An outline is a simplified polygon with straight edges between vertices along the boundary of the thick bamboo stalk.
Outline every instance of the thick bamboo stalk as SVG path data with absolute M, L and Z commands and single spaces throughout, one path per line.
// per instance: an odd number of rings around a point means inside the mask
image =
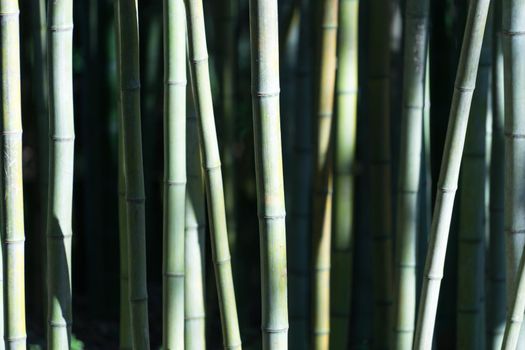
M 425 266 L 425 272 L 418 313 L 417 324 L 414 342 L 414 349 L 421 350 L 431 348 L 440 287 L 443 274 L 445 256 L 452 213 L 462 155 L 472 96 L 475 86 L 477 71 L 490 0 L 470 0 L 467 21 L 456 79 L 441 167 L 437 188 L 437 193 L 429 241 L 429 246 Z
M 353 274 L 354 208 L 354 180 L 356 140 L 358 82 L 358 26 L 359 0 L 341 0 L 339 4 L 338 59 L 336 91 L 335 150 L 334 173 L 334 198 L 332 258 L 332 275 L 330 279 L 331 307 L 330 315 L 332 332 L 330 343 L 330 349 L 346 349 L 348 344 L 348 333 L 349 327 Z
M 260 239 L 262 317 L 262 339 L 263 349 L 288 349 L 288 319 L 285 209 L 279 102 L 279 53 L 277 0 L 250 0 L 251 67 L 255 162 L 257 190 L 257 202 L 259 222 Z
M 370 127 L 374 135 L 371 144 L 370 156 L 371 212 L 371 228 L 373 247 L 374 331 L 374 347 L 378 349 L 385 349 L 389 347 L 392 333 L 393 311 L 393 251 L 392 234 L 391 181 L 390 118 L 390 37 L 390 7 L 383 0 L 375 0 L 370 2 L 370 11 L 369 34 L 370 35 L 368 92 Z
M 119 20 L 118 29 L 120 44 L 120 68 L 120 95 L 122 106 L 121 112 L 124 146 L 124 172 L 126 188 L 126 220 L 128 232 L 129 303 L 130 301 L 131 331 L 132 345 L 133 349 L 149 349 L 149 333 L 148 318 L 145 239 L 145 204 L 142 151 L 140 103 L 139 48 L 138 15 L 138 8 L 136 0 L 118 0 Z
M 185 207 L 185 322 L 185 349 L 190 350 L 200 350 L 206 348 L 205 329 L 205 233 L 206 226 L 205 217 L 204 187 L 201 164 L 201 154 L 199 144 L 197 119 L 194 111 L 188 111 L 187 115 L 186 128 L 186 163 L 187 183 Z M 188 110 L 192 109 L 189 103 Z
M 186 43 L 186 25 L 185 12 L 183 0 L 164 0 L 164 7 L 164 96 L 164 170 L 163 219 L 163 346 L 167 349 L 184 349 L 185 321 L 184 309 L 185 297 L 184 281 L 185 265 L 185 212 L 186 180 Z
M 323 0 L 321 4 L 321 19 L 318 23 L 319 38 L 315 88 L 316 95 L 314 96 L 317 128 L 314 168 L 313 220 L 312 225 L 312 321 L 312 348 L 317 349 L 328 349 L 329 343 L 330 319 L 330 265 L 333 175 L 332 165 L 333 161 L 332 151 L 333 147 L 332 125 L 335 83 L 338 7 L 339 0 Z
M 72 201 L 74 157 L 74 135 L 73 87 L 72 74 L 73 4 L 72 0 L 48 1 L 48 36 L 49 92 L 50 114 L 49 118 L 50 142 L 49 155 L 50 159 L 47 228 L 47 268 L 48 290 L 48 349 L 69 349 L 71 341 L 72 300 L 71 279 Z
M 2 137 L 1 148 L 1 188 L 2 200 L 0 205 L 1 211 L 2 264 L 4 268 L 2 274 L 5 279 L 3 285 L 3 337 L 6 349 L 26 349 L 25 288 L 24 279 L 24 242 L 25 238 L 22 169 L 22 128 L 20 74 L 19 17 L 18 0 L 1 0 L 0 5 L 0 56 L 1 66 L 0 70 L 1 84 L 1 133 Z
M 397 202 L 397 233 L 395 291 L 395 301 L 393 345 L 393 349 L 411 349 L 412 345 L 415 325 L 416 311 L 417 243 L 420 234 L 418 196 L 420 191 L 421 175 L 421 166 L 423 147 L 423 124 L 425 103 L 427 50 L 428 42 L 429 1 L 407 1 L 405 13 L 404 76 L 402 117 L 401 126 L 401 142 Z
M 224 347 L 230 349 L 241 349 L 241 343 L 231 265 L 231 261 L 228 238 L 221 166 L 214 118 L 213 107 L 209 74 L 208 59 L 202 0 L 185 0 L 187 15 L 187 21 L 189 41 L 189 54 L 191 79 L 196 110 L 198 118 L 199 137 L 202 154 L 202 166 L 205 171 L 205 181 L 211 236 L 212 255 L 216 277 L 223 336 Z

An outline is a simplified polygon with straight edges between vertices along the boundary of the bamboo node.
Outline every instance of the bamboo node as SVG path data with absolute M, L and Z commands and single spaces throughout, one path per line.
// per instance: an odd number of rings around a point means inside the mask
M 139 303 L 144 302 L 148 300 L 148 298 L 147 293 L 145 296 L 132 298 L 129 299 L 131 303 Z
M 457 91 L 461 93 L 464 92 L 473 92 L 474 90 L 474 88 L 472 87 L 468 87 L 454 86 L 454 87 Z
M 165 80 L 165 84 L 169 86 L 186 86 L 187 84 L 187 80 Z
M 10 17 L 18 17 L 20 13 L 20 11 L 18 10 L 10 12 L 0 12 L 0 20 L 6 20 Z
M 242 343 L 240 342 L 238 343 L 231 344 L 229 345 L 223 344 L 224 349 L 240 349 L 242 345 Z
M 280 92 L 280 89 L 279 89 L 275 91 L 258 91 L 254 92 L 254 95 L 261 98 L 269 98 L 279 96 Z
M 164 183 L 165 185 L 170 186 L 185 186 L 187 183 L 187 181 L 177 181 L 165 180 Z
M 196 65 L 197 64 L 204 62 L 208 60 L 208 55 L 205 55 L 201 57 L 192 57 L 191 62 Z
M 72 321 L 65 320 L 63 321 L 58 321 L 48 320 L 48 325 L 52 328 L 70 328 L 72 325 Z
M 427 280 L 432 281 L 442 280 L 443 276 L 442 274 L 434 274 L 436 275 L 432 274 L 428 274 L 426 277 Z
M 320 27 L 324 30 L 337 30 L 338 26 L 337 24 L 330 23 L 328 24 L 324 24 Z
M 4 241 L 4 244 L 7 245 L 16 245 L 23 244 L 25 241 L 25 236 L 24 238 L 16 239 L 7 239 L 7 237 Z
M 523 139 L 525 138 L 525 134 L 516 133 L 505 131 L 504 135 L 509 138 L 516 139 Z
M 455 193 L 457 191 L 457 187 L 440 187 L 439 190 L 441 192 L 444 194 L 449 193 Z
M 506 232 L 508 234 L 525 234 L 525 229 L 518 229 L 504 228 L 504 232 Z
M 184 278 L 185 274 L 184 272 L 170 272 L 166 271 L 165 273 L 164 271 L 164 276 L 166 277 L 183 278 Z
M 336 91 L 336 95 L 353 95 L 358 93 L 358 90 L 356 89 L 337 89 Z
M 265 327 L 261 327 L 262 332 L 273 334 L 280 333 L 285 333 L 288 331 L 289 327 L 287 325 L 286 327 L 278 328 Z
M 14 343 L 25 342 L 27 338 L 27 337 L 25 334 L 23 335 L 11 337 L 5 337 L 5 341 L 8 343 Z
M 328 329 L 317 329 L 312 332 L 314 336 L 319 336 L 326 335 L 330 334 L 330 330 Z
M 283 214 L 275 214 L 271 215 L 267 214 L 259 214 L 259 219 L 268 220 L 272 221 L 273 220 L 281 220 L 286 218 L 286 213 L 281 213 Z
M 63 25 L 50 25 L 47 29 L 51 32 L 63 32 L 72 31 L 74 27 L 74 25 L 72 24 L 67 24 Z
M 183 319 L 186 321 L 197 321 L 205 319 L 206 316 L 205 313 L 201 313 L 193 316 L 187 316 Z
M 326 266 L 320 267 L 315 267 L 313 270 L 316 272 L 321 272 L 328 271 L 332 268 L 331 267 L 330 265 Z
M 502 35 L 507 36 L 520 36 L 525 35 L 525 31 L 516 31 L 506 30 L 502 30 L 501 33 Z
M 1 135 L 7 137 L 18 137 L 22 136 L 23 132 L 22 130 L 12 130 L 6 131 L 8 130 L 1 132 Z
M 318 117 L 321 118 L 332 118 L 333 114 L 333 112 L 331 111 L 322 111 L 318 112 Z
M 126 196 L 126 202 L 131 203 L 135 203 L 140 204 L 145 202 L 146 198 L 145 196 L 141 196 L 135 197 Z
M 214 264 L 217 266 L 221 266 L 227 264 L 229 264 L 231 261 L 231 257 L 228 257 L 220 260 L 216 260 Z
M 51 140 L 55 142 L 70 142 L 75 140 L 75 136 L 67 136 L 69 137 L 59 136 L 51 135 L 49 136 L 50 140 Z

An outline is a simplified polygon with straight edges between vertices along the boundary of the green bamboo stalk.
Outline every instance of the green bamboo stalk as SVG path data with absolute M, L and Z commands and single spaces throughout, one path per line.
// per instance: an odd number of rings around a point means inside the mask
M 1 207 L 3 270 L 2 274 L 5 279 L 3 286 L 4 299 L 2 305 L 3 325 L 5 349 L 26 349 L 25 288 L 24 281 L 24 242 L 25 238 L 22 169 L 22 125 L 20 76 L 19 15 L 18 0 L 1 0 L 0 5 L 0 58 L 1 66 L 0 71 L 1 83 L 1 114 L 2 156 L 0 160 L 2 170 L 0 175 L 2 200 Z
M 124 157 L 124 146 L 122 108 L 122 102 L 120 92 L 117 95 L 118 141 L 118 166 L 118 214 L 119 236 L 120 280 L 119 333 L 119 348 L 122 350 L 131 350 L 132 346 L 131 341 L 131 328 L 129 294 L 128 240 L 129 236 L 127 225 L 126 212 L 126 191 Z M 115 37 L 117 54 L 116 57 L 118 68 L 116 74 L 117 82 L 117 86 L 120 87 L 121 80 L 120 73 L 120 53 L 121 49 L 120 40 L 120 34 L 119 1 L 115 1 L 115 29 L 116 33 Z
M 202 166 L 205 171 L 205 181 L 211 236 L 212 255 L 216 277 L 223 336 L 224 347 L 230 349 L 241 349 L 241 343 L 231 265 L 231 260 L 229 248 L 221 166 L 214 117 L 209 72 L 203 9 L 202 0 L 185 0 L 187 15 L 187 21 L 189 41 L 189 54 L 191 79 L 196 110 L 198 118 L 200 147 L 202 151 Z
M 129 293 L 132 345 L 133 349 L 149 349 L 149 337 L 146 272 L 145 231 L 145 206 L 141 131 L 140 96 L 139 53 L 138 8 L 136 0 L 118 0 L 119 21 L 118 28 L 120 47 L 119 53 L 120 71 L 120 95 L 122 107 L 121 113 L 123 134 L 124 168 L 126 200 L 126 220 L 128 232 L 128 251 Z
M 391 173 L 390 128 L 390 76 L 390 9 L 383 0 L 375 0 L 370 2 L 370 12 L 369 33 L 370 37 L 369 60 L 369 81 L 368 79 L 370 127 L 375 136 L 371 144 L 370 156 L 371 212 L 371 228 L 373 244 L 373 266 L 374 312 L 374 348 L 385 349 L 389 347 L 392 333 L 393 311 L 393 263 L 394 263 L 392 242 Z
M 486 159 L 486 130 L 489 93 L 488 89 L 490 73 L 490 28 L 487 24 L 487 34 L 484 38 L 477 77 L 476 89 L 473 95 L 471 108 L 467 128 L 462 165 L 460 201 L 460 211 L 458 241 L 457 312 L 457 336 L 456 343 L 458 349 L 477 349 L 481 348 L 482 321 L 484 317 L 482 310 L 482 295 L 484 287 L 484 258 L 485 244 L 485 190 L 487 174 Z
M 359 0 L 340 0 L 339 8 L 338 59 L 336 90 L 335 148 L 334 177 L 334 198 L 332 260 L 332 275 L 330 279 L 331 307 L 330 318 L 332 332 L 330 344 L 330 349 L 346 349 L 348 344 L 348 335 L 350 315 L 352 285 L 354 226 L 354 177 L 356 142 L 357 107 L 358 87 L 358 28 Z
M 71 345 L 72 300 L 71 280 L 72 202 L 74 155 L 74 122 L 72 69 L 73 9 L 73 2 L 70 0 L 48 1 L 48 36 L 49 92 L 50 113 L 49 122 L 50 137 L 49 158 L 50 156 L 47 228 L 47 268 L 48 290 L 48 349 L 68 349 Z
M 412 349 L 416 312 L 417 241 L 420 234 L 418 201 L 421 179 L 421 164 L 423 148 L 423 123 L 425 103 L 427 50 L 428 42 L 429 0 L 421 1 L 407 1 L 405 13 L 404 76 L 400 158 L 398 183 L 397 206 L 397 233 L 398 237 L 396 253 L 395 302 L 393 344 L 393 349 Z
M 190 350 L 200 350 L 206 348 L 205 327 L 205 224 L 204 182 L 202 177 L 201 158 L 199 144 L 197 118 L 194 111 L 187 112 L 186 131 L 187 184 L 185 210 L 185 309 L 185 349 Z M 192 105 L 188 103 L 188 110 Z
M 469 10 L 457 74 L 454 93 L 449 117 L 449 121 L 438 185 L 434 212 L 429 240 L 429 247 L 426 260 L 423 285 L 418 313 L 417 324 L 414 342 L 414 349 L 421 350 L 431 348 L 440 287 L 443 274 L 445 256 L 452 213 L 464 143 L 471 102 L 475 84 L 483 37 L 490 0 L 472 0 L 469 4 Z
M 277 1 L 250 0 L 250 24 L 252 95 L 255 160 L 260 238 L 262 317 L 262 339 L 263 349 L 288 349 L 288 319 L 285 209 L 279 102 L 279 54 Z
M 164 0 L 164 7 L 164 154 L 164 208 L 163 217 L 164 221 L 163 254 L 163 346 L 167 349 L 184 349 L 185 321 L 184 309 L 185 291 L 185 218 L 186 174 L 186 37 L 186 24 L 184 4 L 182 0 Z
M 525 254 L 522 253 L 521 257 L 515 278 L 515 289 L 512 298 L 512 302 L 510 305 L 506 323 L 504 335 L 501 350 L 514 350 L 519 348 L 520 333 L 524 316 L 525 308 Z
M 315 109 L 317 116 L 317 135 L 314 166 L 313 220 L 312 225 L 312 298 L 312 348 L 317 349 L 328 349 L 329 345 L 330 319 L 330 267 L 333 173 L 332 165 L 333 161 L 332 150 L 333 146 L 332 127 L 335 83 L 338 9 L 339 0 L 326 0 L 321 2 L 321 19 L 318 23 L 319 37 L 316 84 Z
M 501 14 L 501 0 L 494 1 L 493 45 L 492 58 L 493 62 L 492 69 L 492 136 L 490 174 L 490 215 L 489 219 L 490 223 L 489 244 L 487 262 L 488 270 L 487 293 L 488 297 L 487 312 L 487 349 L 501 349 L 504 331 L 506 308 L 506 291 L 504 221 L 503 213 L 504 201 L 504 159 L 501 155 L 504 151 L 504 89 Z

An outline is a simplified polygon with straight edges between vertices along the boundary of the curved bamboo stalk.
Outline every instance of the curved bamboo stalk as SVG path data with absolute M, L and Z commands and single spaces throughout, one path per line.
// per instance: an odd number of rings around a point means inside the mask
M 252 94 L 255 160 L 260 238 L 261 268 L 262 327 L 262 337 L 263 349 L 288 349 L 288 314 L 287 291 L 285 209 L 279 102 L 279 52 L 277 0 L 250 0 L 250 19 Z
M 445 256 L 455 195 L 458 182 L 459 172 L 472 96 L 475 85 L 478 65 L 490 0 L 472 0 L 469 4 L 469 10 L 457 74 L 448 127 L 438 185 L 438 191 L 435 204 L 429 241 L 429 247 L 426 259 L 424 278 L 418 313 L 417 324 L 414 342 L 414 350 L 431 349 L 440 286 L 443 274 Z
M 2 315 L 5 319 L 2 325 L 4 334 L 2 343 L 8 349 L 25 349 L 26 345 L 25 289 L 24 278 L 24 242 L 25 238 L 22 167 L 22 123 L 21 108 L 19 26 L 19 15 L 18 0 L 1 0 L 0 5 L 0 58 L 1 66 L 0 71 L 1 83 L 1 134 L 2 138 L 1 147 L 1 191 L 2 196 L 1 207 L 2 250 L 5 269 L 2 273 L 5 278 L 3 292 Z
M 183 0 L 164 0 L 164 85 L 164 167 L 163 222 L 163 346 L 167 349 L 184 349 L 185 321 L 184 309 L 185 297 L 185 213 L 186 179 L 186 49 L 186 27 L 185 10 Z
M 333 172 L 332 165 L 333 161 L 332 150 L 333 146 L 332 135 L 332 126 L 335 84 L 337 32 L 338 8 L 339 0 L 324 0 L 321 4 L 321 20 L 319 24 L 319 39 L 316 82 L 315 109 L 317 116 L 317 135 L 314 165 L 314 185 L 312 235 L 312 328 L 312 348 L 317 349 L 328 349 L 329 343 L 330 321 L 330 287 L 330 262 L 332 206 Z
M 331 304 L 330 311 L 332 333 L 330 343 L 330 349 L 346 349 L 348 342 L 348 335 L 350 315 L 352 285 L 354 226 L 354 177 L 356 142 L 357 107 L 358 87 L 358 30 L 359 0 L 340 0 L 339 7 L 338 60 L 336 92 L 335 151 L 334 174 L 334 198 L 332 260 L 332 275 L 330 279 Z
M 521 330 L 525 309 L 525 254 L 522 254 L 516 275 L 515 290 L 513 293 L 512 300 L 507 318 L 504 335 L 501 348 L 503 350 L 514 350 L 519 348 L 520 330 Z
M 185 0 L 187 15 L 187 21 L 189 41 L 189 54 L 191 79 L 195 104 L 199 123 L 199 137 L 202 154 L 202 165 L 205 170 L 205 180 L 212 245 L 212 255 L 216 277 L 220 308 L 224 347 L 230 349 L 241 349 L 241 343 L 231 265 L 231 259 L 229 249 L 221 166 L 214 117 L 210 82 L 202 0 Z
M 72 306 L 71 275 L 72 205 L 74 154 L 74 131 L 73 86 L 72 76 L 73 2 L 70 0 L 48 1 L 48 29 L 49 87 L 50 117 L 49 122 L 50 138 L 49 159 L 50 157 L 47 228 L 47 267 L 48 289 L 48 349 L 69 349 L 71 341 Z
M 136 0 L 118 0 L 119 20 L 118 29 L 120 44 L 120 68 L 120 95 L 122 106 L 121 112 L 124 146 L 124 170 L 126 189 L 126 212 L 128 235 L 129 295 L 131 322 L 131 335 L 133 349 L 149 349 L 149 337 L 146 272 L 145 231 L 145 200 L 142 155 L 140 101 L 139 50 L 138 15 L 138 8 Z
M 420 192 L 423 144 L 423 125 L 426 85 L 429 9 L 429 0 L 421 1 L 407 1 L 405 13 L 404 76 L 400 158 L 398 183 L 397 208 L 397 232 L 398 238 L 396 251 L 395 299 L 393 349 L 411 349 L 412 345 L 415 325 L 416 311 L 417 242 L 422 226 L 418 226 L 419 217 L 418 196 Z

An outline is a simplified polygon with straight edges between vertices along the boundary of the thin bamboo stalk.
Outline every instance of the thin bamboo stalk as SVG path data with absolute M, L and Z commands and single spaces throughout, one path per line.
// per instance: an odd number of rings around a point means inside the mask
M 348 336 L 353 276 L 354 206 L 354 180 L 356 140 L 358 82 L 358 30 L 359 0 L 340 0 L 339 7 L 338 59 L 336 91 L 335 150 L 334 175 L 334 198 L 332 259 L 331 293 L 331 326 L 332 332 L 330 344 L 330 349 L 346 349 L 348 344 Z
M 421 175 L 421 164 L 423 148 L 423 123 L 425 103 L 427 50 L 428 44 L 429 0 L 421 1 L 407 1 L 405 12 L 404 76 L 400 158 L 398 183 L 397 208 L 397 232 L 398 238 L 396 250 L 395 303 L 393 345 L 393 349 L 412 349 L 416 313 L 417 244 L 418 236 L 420 235 L 418 197 L 420 191 Z
M 0 70 L 1 83 L 1 114 L 2 156 L 0 160 L 2 170 L 0 175 L 2 200 L 1 206 L 2 242 L 3 276 L 5 280 L 3 284 L 3 338 L 6 349 L 26 349 L 25 288 L 24 281 L 24 242 L 25 238 L 22 169 L 22 125 L 20 76 L 19 15 L 18 0 L 1 0 L 0 5 L 0 61 L 2 62 Z
M 429 247 L 426 260 L 424 280 L 418 313 L 417 324 L 414 342 L 414 349 L 421 350 L 431 348 L 440 287 L 443 274 L 445 255 L 455 195 L 458 182 L 459 171 L 462 155 L 471 102 L 475 84 L 483 37 L 490 0 L 472 0 L 469 4 L 469 10 L 457 74 L 454 93 L 449 117 L 449 121 L 438 185 L 438 191 L 435 204 L 429 241 Z
M 119 19 L 118 28 L 120 47 L 119 53 L 120 71 L 120 95 L 122 106 L 121 112 L 124 146 L 124 172 L 126 188 L 126 219 L 128 234 L 129 301 L 130 305 L 132 349 L 149 349 L 149 337 L 146 272 L 145 231 L 145 204 L 141 133 L 140 96 L 139 53 L 138 8 L 136 0 L 118 0 Z
M 334 98 L 336 65 L 337 27 L 338 13 L 338 0 L 326 0 L 321 3 L 321 19 L 318 24 L 319 36 L 316 84 L 315 109 L 317 116 L 317 135 L 314 165 L 314 185 L 312 235 L 312 323 L 312 348 L 317 349 L 328 349 L 329 345 L 330 319 L 330 287 L 330 263 L 332 212 L 333 171 L 332 167 L 333 159 L 332 153 L 333 145 L 332 127 Z
M 515 277 L 515 289 L 512 298 L 512 302 L 510 305 L 506 323 L 504 335 L 501 350 L 514 350 L 519 348 L 520 331 L 522 327 L 525 309 L 525 254 L 522 253 L 516 276 Z
M 167 349 L 184 349 L 185 321 L 184 305 L 185 301 L 185 223 L 186 169 L 186 27 L 185 11 L 183 0 L 164 0 L 164 7 L 164 154 L 164 200 L 163 257 L 163 346 Z
M 277 1 L 250 0 L 250 19 L 252 94 L 255 160 L 260 238 L 262 317 L 262 339 L 263 349 L 288 349 L 288 319 L 285 208 L 279 102 L 279 54 Z
M 205 181 L 211 236 L 212 255 L 216 277 L 223 336 L 224 347 L 230 349 L 241 349 L 241 343 L 231 265 L 231 260 L 229 248 L 221 166 L 214 117 L 209 72 L 203 9 L 202 0 L 185 0 L 187 15 L 187 21 L 189 41 L 189 54 L 191 79 L 196 110 L 198 118 L 200 147 L 202 151 L 202 165 L 205 171 Z
M 73 9 L 73 2 L 69 0 L 48 1 L 48 47 L 50 116 L 49 121 L 50 139 L 49 154 L 50 158 L 47 227 L 47 267 L 48 289 L 48 349 L 69 349 L 71 342 L 72 300 L 71 279 L 72 204 L 74 155 L 74 122 L 72 69 Z

